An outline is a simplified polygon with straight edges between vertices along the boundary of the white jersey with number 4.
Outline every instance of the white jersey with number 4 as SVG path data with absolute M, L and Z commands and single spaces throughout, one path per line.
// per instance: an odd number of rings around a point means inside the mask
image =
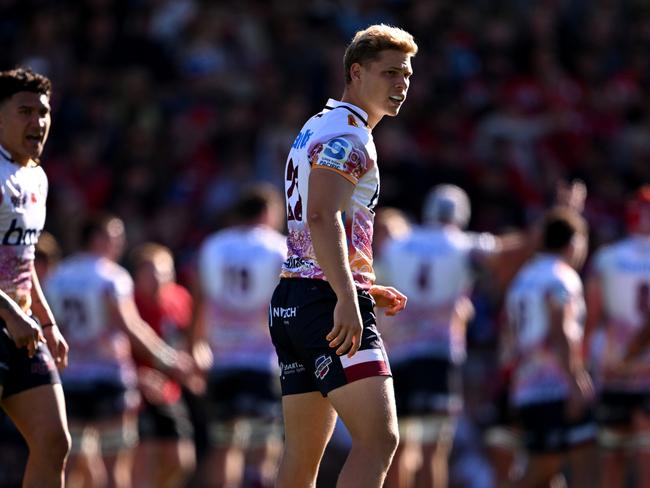
M 213 353 L 215 366 L 219 368 L 250 368 L 268 370 L 277 367 L 274 349 L 268 331 L 268 313 L 271 296 L 278 281 L 278 276 L 282 263 L 286 257 L 286 237 L 271 228 L 261 226 L 247 227 L 243 226 L 226 229 L 209 237 L 201 247 L 199 255 L 199 277 L 204 295 L 208 337 Z
M 650 237 L 634 236 L 603 248 L 597 252 L 594 258 L 594 270 L 600 278 L 605 319 L 605 345 L 600 363 L 603 367 L 621 360 L 630 343 L 644 325 L 650 313 Z M 604 388 L 618 390 L 644 392 L 650 391 L 650 351 L 638 357 L 623 373 L 609 373 L 602 379 Z
M 115 262 L 91 254 L 81 253 L 63 260 L 43 286 L 55 317 L 70 347 L 69 356 L 69 365 L 63 373 L 63 381 L 86 381 L 105 380 L 121 382 L 128 385 L 134 383 L 135 377 L 129 339 L 125 331 L 114 322 L 106 305 L 107 296 L 117 300 L 133 295 L 133 281 L 128 272 Z
M 473 284 L 472 261 L 477 254 L 489 254 L 495 251 L 496 239 L 491 234 L 473 234 L 449 226 L 433 228 L 422 227 L 415 230 L 405 239 L 390 241 L 385 248 L 381 260 L 382 284 L 394 286 L 408 297 L 408 307 L 392 319 L 382 320 L 382 334 L 391 360 L 395 362 L 425 356 L 448 360 L 457 363 L 465 358 L 465 330 L 454 330 L 450 324 L 454 305 L 459 298 L 469 295 Z
M 551 326 L 548 310 L 549 302 L 570 307 L 570 318 L 565 330 L 572 342 L 577 345 L 582 341 L 585 310 L 583 286 L 578 273 L 559 257 L 548 254 L 540 254 L 518 272 L 508 292 L 506 300 L 508 319 L 514 330 L 516 349 L 518 360 L 512 383 L 511 399 L 515 406 L 565 399 L 568 394 L 569 380 L 559 360 L 560 353 L 551 341 Z
M 33 264 L 36 244 L 44 226 L 46 214 L 46 202 L 48 187 L 47 178 L 42 168 L 33 164 L 22 166 L 12 160 L 10 154 L 0 145 L 0 288 L 20 305 L 24 310 L 28 310 L 31 302 L 32 276 Z

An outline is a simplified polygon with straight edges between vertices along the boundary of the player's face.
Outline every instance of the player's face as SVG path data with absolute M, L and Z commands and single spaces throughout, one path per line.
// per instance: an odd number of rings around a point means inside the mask
M 112 219 L 108 224 L 106 230 L 106 235 L 108 242 L 108 253 L 111 259 L 118 260 L 122 254 L 126 243 L 125 230 L 123 222 L 119 219 Z
M 11 155 L 14 160 L 23 165 L 27 164 L 31 160 L 38 160 L 42 152 L 50 130 L 51 120 L 49 97 L 43 94 L 28 92 L 18 92 L 0 105 L 0 143 Z
M 387 50 L 381 52 L 376 60 L 357 67 L 359 71 L 359 96 L 362 103 L 362 108 L 368 113 L 370 126 L 377 122 L 385 115 L 393 116 L 397 115 L 406 97 L 412 73 L 411 62 L 411 56 L 397 50 Z

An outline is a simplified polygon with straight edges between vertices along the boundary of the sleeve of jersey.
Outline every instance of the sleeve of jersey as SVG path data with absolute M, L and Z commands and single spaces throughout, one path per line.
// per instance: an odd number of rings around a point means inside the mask
M 555 304 L 559 306 L 564 306 L 569 302 L 571 297 L 570 292 L 566 286 L 562 282 L 558 281 L 552 284 L 549 289 L 547 293 L 548 298 Z
M 112 282 L 113 288 L 113 292 L 117 298 L 122 298 L 127 297 L 133 295 L 134 291 L 134 286 L 133 281 L 130 275 L 125 271 L 116 273 L 115 279 Z
M 351 182 L 356 185 L 361 177 L 369 170 L 369 159 L 364 145 L 360 139 L 354 135 L 346 134 L 330 139 L 323 143 L 316 144 L 310 151 L 310 162 L 313 169 L 324 169 L 336 172 Z
M 606 266 L 606 253 L 601 250 L 596 252 L 589 264 L 589 271 L 597 276 L 602 275 L 605 270 Z

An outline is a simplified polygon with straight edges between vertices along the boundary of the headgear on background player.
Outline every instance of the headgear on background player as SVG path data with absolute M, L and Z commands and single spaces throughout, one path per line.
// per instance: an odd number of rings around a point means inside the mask
M 642 185 L 635 193 L 632 199 L 628 202 L 627 209 L 627 223 L 629 231 L 633 233 L 650 234 L 650 185 Z
M 469 222 L 471 214 L 470 201 L 465 191 L 456 185 L 448 184 L 442 184 L 434 187 L 429 193 L 425 201 L 423 212 L 423 220 L 425 224 L 448 223 L 452 223 L 461 228 L 465 228 Z

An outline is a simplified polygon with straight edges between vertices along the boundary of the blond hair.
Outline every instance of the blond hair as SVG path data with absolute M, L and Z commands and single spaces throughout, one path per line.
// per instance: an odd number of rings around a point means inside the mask
M 412 35 L 406 31 L 400 28 L 383 24 L 377 24 L 357 32 L 346 50 L 344 57 L 344 66 L 346 83 L 350 83 L 352 80 L 350 73 L 351 66 L 356 63 L 363 64 L 370 61 L 376 60 L 380 52 L 387 50 L 397 50 L 414 57 L 419 49 Z
M 153 242 L 146 242 L 139 245 L 132 250 L 129 256 L 132 265 L 135 271 L 144 265 L 149 263 L 160 266 L 166 281 L 174 281 L 176 277 L 173 254 L 169 248 L 161 244 Z

